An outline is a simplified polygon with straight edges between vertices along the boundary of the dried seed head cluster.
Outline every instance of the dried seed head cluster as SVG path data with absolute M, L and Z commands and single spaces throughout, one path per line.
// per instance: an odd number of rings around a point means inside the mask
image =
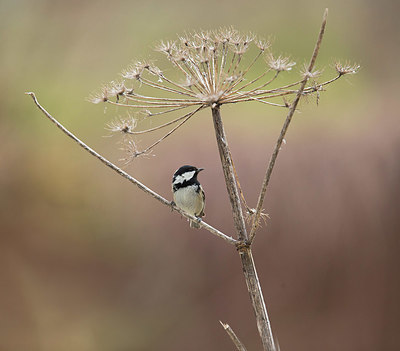
M 137 124 L 137 120 L 130 116 L 126 118 L 117 117 L 106 125 L 106 129 L 110 131 L 111 132 L 117 133 L 130 134 L 134 133 L 134 129 L 135 129 Z
M 346 64 L 341 64 L 340 62 L 336 62 L 335 64 L 335 68 L 337 72 L 340 76 L 347 74 L 353 74 L 357 73 L 360 68 L 360 66 L 359 65 L 351 64 L 348 62 L 344 63 Z
M 276 71 L 276 72 L 289 71 L 291 70 L 293 66 L 295 66 L 296 62 L 290 62 L 290 60 L 288 57 L 284 57 L 280 56 L 275 58 L 271 53 L 268 57 L 267 62 L 270 68 Z
M 108 125 L 108 130 L 126 135 L 142 134 L 176 124 L 166 135 L 141 152 L 130 153 L 136 156 L 149 152 L 164 139 L 170 135 L 197 112 L 204 108 L 219 105 L 254 101 L 270 105 L 286 108 L 290 107 L 287 98 L 296 93 L 305 76 L 312 79 L 304 91 L 305 95 L 322 91 L 324 87 L 346 74 L 352 74 L 358 70 L 358 66 L 335 64 L 337 76 L 325 82 L 319 83 L 315 80 L 321 72 L 303 72 L 299 79 L 291 84 L 270 88 L 271 84 L 275 82 L 281 72 L 292 70 L 295 63 L 287 57 L 272 55 L 268 41 L 258 39 L 254 34 L 243 34 L 232 28 L 224 28 L 214 31 L 205 31 L 179 37 L 177 41 L 163 41 L 155 48 L 165 56 L 179 78 L 173 78 L 165 73 L 151 61 L 140 61 L 133 64 L 123 71 L 121 81 L 114 81 L 102 88 L 100 93 L 93 95 L 89 100 L 94 103 L 103 102 L 144 112 L 147 117 L 151 117 L 178 111 L 191 110 L 172 121 L 147 130 L 135 131 L 136 121 L 124 119 L 115 120 Z M 141 86 L 152 89 L 155 94 L 145 95 L 137 92 Z M 264 69 L 255 68 L 260 60 L 264 65 Z M 277 98 L 282 99 L 282 103 L 270 101 Z

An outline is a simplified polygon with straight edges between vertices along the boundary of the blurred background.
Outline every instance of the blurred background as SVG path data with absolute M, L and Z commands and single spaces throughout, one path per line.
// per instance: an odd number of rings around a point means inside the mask
M 262 349 L 236 250 L 204 230 L 190 230 L 187 222 L 138 190 L 81 149 L 44 118 L 24 92 L 33 90 L 44 107 L 79 137 L 115 163 L 122 157 L 116 138 L 107 138 L 104 125 L 124 111 L 89 103 L 84 99 L 103 84 L 115 78 L 134 59 L 162 56 L 151 49 L 162 39 L 171 40 L 183 32 L 231 25 L 273 39 L 273 53 L 289 54 L 300 66 L 310 58 L 325 7 L 330 7 L 327 30 L 317 64 L 327 78 L 334 76 L 333 61 L 347 59 L 362 66 L 359 74 L 341 79 L 323 93 L 318 107 L 313 100 L 302 103 L 293 121 L 275 169 L 264 205 L 271 218 L 256 237 L 254 254 L 274 333 L 282 350 L 399 350 L 400 257 L 399 253 L 400 139 L 398 89 L 399 26 L 397 18 L 400 8 L 398 1 L 262 1 L 56 1 L 0 0 L 0 350 L 72 350 L 76 351 L 145 350 L 233 350 L 231 342 L 217 321 L 229 323 L 250 351 Z M 136 160 L 124 169 L 169 199 L 171 174 L 182 164 L 193 164 L 206 169 L 199 177 L 207 193 L 206 221 L 227 233 L 233 233 L 232 219 L 213 132 L 210 111 L 203 111 L 155 150 L 155 156 Z M 241 183 L 250 205 L 255 206 L 264 171 L 286 114 L 284 110 L 256 104 L 223 107 L 222 114 Z M 281 82 L 296 80 L 299 74 L 294 69 Z M 144 147 L 154 140 L 153 135 L 142 139 Z

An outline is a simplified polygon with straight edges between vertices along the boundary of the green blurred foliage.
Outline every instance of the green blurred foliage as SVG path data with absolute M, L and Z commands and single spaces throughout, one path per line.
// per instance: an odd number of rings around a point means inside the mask
M 394 1 L 239 1 L 54 1 L 0 0 L 0 233 L 0 350 L 30 350 L 212 350 L 233 348 L 217 320 L 229 323 L 250 350 L 260 348 L 256 328 L 236 253 L 204 231 L 192 232 L 187 223 L 147 197 L 78 148 L 40 115 L 25 91 L 34 91 L 47 110 L 94 148 L 117 163 L 121 155 L 115 138 L 108 138 L 103 125 L 124 111 L 91 104 L 84 99 L 101 85 L 115 78 L 134 59 L 162 56 L 151 49 L 162 39 L 172 39 L 183 32 L 232 25 L 238 29 L 273 38 L 273 52 L 289 54 L 300 66 L 309 59 L 325 7 L 330 7 L 327 31 L 317 64 L 328 78 L 334 73 L 331 65 L 336 59 L 353 61 L 362 65 L 358 75 L 343 79 L 326 89 L 317 108 L 315 101 L 303 102 L 290 129 L 267 195 L 266 210 L 272 217 L 257 239 L 255 256 L 274 330 L 283 350 L 398 350 L 399 287 L 398 266 L 400 152 L 398 113 L 398 2 Z M 229 233 L 233 228 L 209 111 L 204 111 L 155 150 L 155 157 L 135 160 L 126 170 L 165 196 L 170 198 L 170 177 L 180 164 L 190 163 L 207 168 L 200 178 L 207 192 L 207 221 Z M 281 110 L 254 104 L 224 107 L 222 111 L 238 172 L 249 202 L 254 205 L 267 161 L 285 115 Z M 298 74 L 292 71 L 286 78 L 289 82 Z M 153 139 L 143 138 L 143 146 Z

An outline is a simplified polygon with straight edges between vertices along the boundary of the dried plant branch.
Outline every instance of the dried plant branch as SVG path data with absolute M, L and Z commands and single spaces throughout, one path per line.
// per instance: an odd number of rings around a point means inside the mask
M 173 133 L 185 123 L 196 113 L 205 107 L 201 106 L 195 110 L 185 115 L 183 120 L 177 125 L 163 136 L 145 149 L 137 154 L 137 156 L 141 154 L 146 154 L 152 150 L 156 146 L 164 140 Z
M 266 192 L 274 166 L 285 136 L 299 101 L 302 95 L 310 75 L 308 73 L 312 72 L 316 61 L 324 34 L 327 21 L 328 9 L 326 9 L 324 13 L 322 23 L 318 37 L 306 74 L 305 74 L 302 82 L 294 100 L 291 105 L 286 119 L 283 126 L 276 144 L 272 155 L 268 165 L 259 196 L 252 226 L 249 237 L 250 242 L 252 242 L 259 224 L 262 211 L 262 208 Z
M 180 83 L 166 76 L 162 71 L 150 61 L 140 61 L 130 65 L 122 74 L 123 81 L 113 81 L 109 84 L 103 86 L 101 92 L 91 96 L 89 100 L 94 103 L 104 102 L 120 107 L 132 109 L 140 109 L 150 117 L 165 114 L 189 107 L 212 107 L 218 105 L 248 102 L 255 102 L 278 107 L 289 108 L 290 104 L 284 99 L 283 103 L 267 101 L 271 99 L 295 95 L 299 92 L 295 87 L 300 86 L 304 81 L 304 76 L 295 82 L 271 89 L 264 89 L 278 79 L 284 71 L 291 71 L 295 63 L 288 57 L 274 55 L 269 51 L 270 44 L 262 40 L 256 40 L 254 35 L 243 35 L 233 28 L 227 28 L 214 31 L 196 33 L 186 37 L 180 37 L 178 42 L 162 42 L 156 50 L 166 55 L 169 61 L 183 78 L 186 83 Z M 316 93 L 318 97 L 324 86 L 331 83 L 343 75 L 355 73 L 359 67 L 348 64 L 343 65 L 338 62 L 335 66 L 338 76 L 323 83 L 313 82 L 312 86 L 303 88 L 303 95 Z M 247 76 L 254 66 L 263 57 L 266 65 L 255 77 L 247 81 Z M 255 53 L 250 50 L 252 57 L 250 61 L 243 60 L 252 42 L 257 49 Z M 149 93 L 142 95 L 135 91 L 144 85 L 149 88 Z M 144 155 L 136 150 L 128 149 L 128 155 Z M 317 72 L 306 72 L 310 77 L 315 78 Z M 156 131 L 159 127 L 149 128 L 149 131 Z M 125 85 L 128 80 L 132 80 L 132 84 Z M 154 109 L 159 112 L 149 112 Z M 132 140 L 133 146 L 136 141 Z
M 263 99 L 268 99 L 297 94 L 299 90 L 286 90 L 283 88 L 301 84 L 303 81 L 302 79 L 301 81 L 287 85 L 288 86 L 267 90 L 259 90 L 255 89 L 250 92 L 240 93 L 238 91 L 237 96 L 227 99 L 227 103 L 247 102 L 252 101 L 258 101 L 266 103 Z M 303 89 L 303 95 L 314 93 L 316 91 L 321 90 L 325 86 L 334 82 L 343 76 L 340 74 L 327 81 L 322 83 L 318 83 L 312 86 Z
M 174 108 L 167 110 L 161 111 L 154 113 L 148 110 L 146 110 L 146 114 L 150 117 L 158 115 L 166 114 L 169 113 L 184 109 L 188 108 L 188 106 L 181 106 L 179 107 Z
M 262 99 L 250 96 L 245 99 L 241 100 L 232 100 L 226 103 L 231 103 L 246 102 L 255 101 L 272 106 L 288 108 L 289 107 L 285 104 L 280 104 L 274 103 L 267 101 L 262 100 Z M 239 93 L 238 93 L 239 95 L 241 94 Z
M 192 216 L 181 210 L 169 201 L 131 176 L 108 160 L 84 143 L 47 112 L 47 110 L 40 105 L 34 93 L 32 92 L 26 92 L 27 95 L 31 96 L 34 102 L 41 112 L 69 137 L 79 144 L 84 149 L 114 171 L 138 187 L 138 188 L 154 198 L 164 205 L 168 206 L 186 218 L 194 221 L 198 221 L 198 218 Z M 233 245 L 237 245 L 238 241 L 231 237 L 225 234 L 203 221 L 199 221 L 199 225 L 214 235 Z
M 165 91 L 172 92 L 170 93 L 175 93 L 188 96 L 193 97 L 196 95 L 192 93 L 191 92 L 189 93 L 185 90 L 184 92 L 182 91 L 177 90 L 173 88 L 167 87 L 164 85 L 159 84 L 151 81 L 142 77 L 138 80 L 142 83 L 151 87 Z
M 200 110 L 203 107 L 201 107 L 196 110 L 188 113 L 173 120 L 165 123 L 156 127 L 151 128 L 139 131 L 134 131 L 132 126 L 128 126 L 125 120 L 121 119 L 118 119 L 111 122 L 107 125 L 107 129 L 111 131 L 112 132 L 116 132 L 131 135 L 139 135 L 153 132 L 154 131 L 164 128 L 168 126 L 176 123 L 191 116 Z
M 243 271 L 246 283 L 256 320 L 258 330 L 264 350 L 267 351 L 276 351 L 276 347 L 268 314 L 265 303 L 264 298 L 259 280 L 254 261 L 250 244 L 241 246 L 237 244 L 239 255 L 240 255 Z
M 258 329 L 264 351 L 276 351 L 272 331 L 256 269 L 251 250 L 248 241 L 247 233 L 244 219 L 238 190 L 236 182 L 232 160 L 220 113 L 220 107 L 216 105 L 212 107 L 212 113 L 216 138 L 217 142 L 226 185 L 230 200 L 235 226 L 240 243 L 237 246 L 241 261 L 247 287 L 255 315 Z
M 165 98 L 156 98 L 156 97 L 140 95 L 135 93 L 130 93 L 123 96 L 128 100 L 129 100 L 137 102 L 144 102 L 150 104 L 158 104 L 162 101 L 164 101 L 167 103 L 172 101 L 173 102 L 178 102 L 182 103 L 182 106 L 188 102 L 188 106 L 191 106 L 190 102 L 191 103 L 195 102 L 197 104 L 199 103 L 198 100 L 188 99 Z
M 270 84 L 278 77 L 279 71 L 276 71 L 276 72 L 272 78 L 266 82 L 261 85 L 251 90 L 244 93 L 245 94 L 241 93 L 240 96 L 246 95 L 244 96 L 249 96 L 253 93 L 256 92 Z M 237 93 L 242 90 L 246 87 L 252 84 L 263 77 L 269 72 L 270 72 L 271 68 L 270 68 L 258 77 L 252 81 L 246 84 L 233 92 L 233 94 Z
M 220 113 L 220 109 L 219 105 L 215 105 L 212 109 L 212 113 L 215 131 L 219 152 L 224 174 L 233 214 L 235 226 L 239 240 L 246 241 L 247 239 L 247 232 L 242 211 L 239 194 L 233 170 L 233 166 L 230 152 Z
M 144 110 L 148 117 L 165 114 L 194 106 L 195 110 L 158 126 L 141 131 L 134 132 L 137 120 L 120 120 L 109 124 L 109 130 L 122 133 L 128 142 L 128 154 L 133 157 L 147 152 L 159 144 L 193 116 L 197 112 L 205 108 L 211 108 L 215 133 L 226 186 L 231 206 L 237 239 L 228 236 L 203 221 L 199 222 L 200 226 L 206 229 L 216 236 L 235 246 L 239 254 L 246 283 L 264 351 L 275 351 L 279 348 L 274 339 L 251 249 L 260 220 L 266 216 L 262 209 L 266 192 L 275 163 L 291 121 L 301 97 L 315 93 L 319 96 L 324 86 L 335 81 L 344 75 L 356 73 L 360 66 L 355 65 L 336 63 L 335 68 L 337 76 L 323 83 L 313 82 L 307 87 L 308 80 L 316 78 L 319 72 L 313 70 L 325 29 L 328 12 L 326 8 L 317 41 L 310 62 L 300 80 L 272 89 L 265 89 L 269 84 L 274 83 L 282 71 L 290 71 L 295 64 L 288 57 L 274 56 L 268 51 L 270 44 L 262 41 L 255 41 L 258 51 L 248 66 L 242 67 L 246 61 L 242 59 L 250 44 L 256 38 L 252 35 L 243 36 L 233 28 L 222 29 L 211 32 L 201 32 L 188 38 L 179 37 L 179 42 L 162 42 L 157 49 L 164 54 L 186 82 L 180 84 L 164 76 L 161 70 L 151 63 L 141 62 L 132 65 L 121 74 L 125 78 L 156 91 L 154 96 L 140 95 L 135 92 L 133 87 L 126 87 L 124 82 L 120 83 L 112 82 L 99 93 L 89 99 L 94 103 L 108 103 L 121 107 L 136 109 L 161 109 L 154 113 Z M 242 102 L 256 102 L 290 109 L 287 116 L 267 167 L 255 210 L 247 205 L 233 162 L 220 112 L 222 105 Z M 39 109 L 59 128 L 93 156 L 161 203 L 168 206 L 185 217 L 194 221 L 200 220 L 189 215 L 106 159 L 77 138 L 48 113 L 38 102 L 33 93 L 26 93 L 31 96 Z M 131 135 L 148 133 L 168 126 L 180 122 L 166 134 L 142 152 L 138 152 Z M 247 82 L 247 74 L 253 66 L 266 53 L 267 67 L 254 78 Z M 229 325 L 221 323 L 239 351 L 246 350 Z M 246 228 L 242 205 L 243 204 L 252 223 L 249 234 Z M 274 103 L 266 100 L 280 97 L 284 98 L 284 104 Z M 291 105 L 285 100 L 286 96 L 295 96 Z M 275 74 L 268 78 L 270 72 Z
M 107 103 L 117 106 L 123 107 L 134 108 L 144 109 L 147 108 L 147 109 L 152 108 L 164 108 L 177 107 L 181 107 L 182 103 L 179 102 L 175 103 L 152 104 L 146 105 L 141 105 L 131 104 L 116 102 L 109 100 L 108 99 Z M 200 105 L 200 103 L 187 103 L 189 104 L 184 104 L 189 107 L 190 106 Z
M 232 329 L 229 325 L 224 323 L 221 320 L 220 323 L 231 339 L 238 351 L 246 351 L 246 349 L 242 342 L 239 339 Z

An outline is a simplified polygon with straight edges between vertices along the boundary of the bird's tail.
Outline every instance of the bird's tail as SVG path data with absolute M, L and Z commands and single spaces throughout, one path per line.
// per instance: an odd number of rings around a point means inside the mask
M 200 224 L 196 221 L 190 220 L 190 227 L 193 228 L 199 229 L 200 228 Z

